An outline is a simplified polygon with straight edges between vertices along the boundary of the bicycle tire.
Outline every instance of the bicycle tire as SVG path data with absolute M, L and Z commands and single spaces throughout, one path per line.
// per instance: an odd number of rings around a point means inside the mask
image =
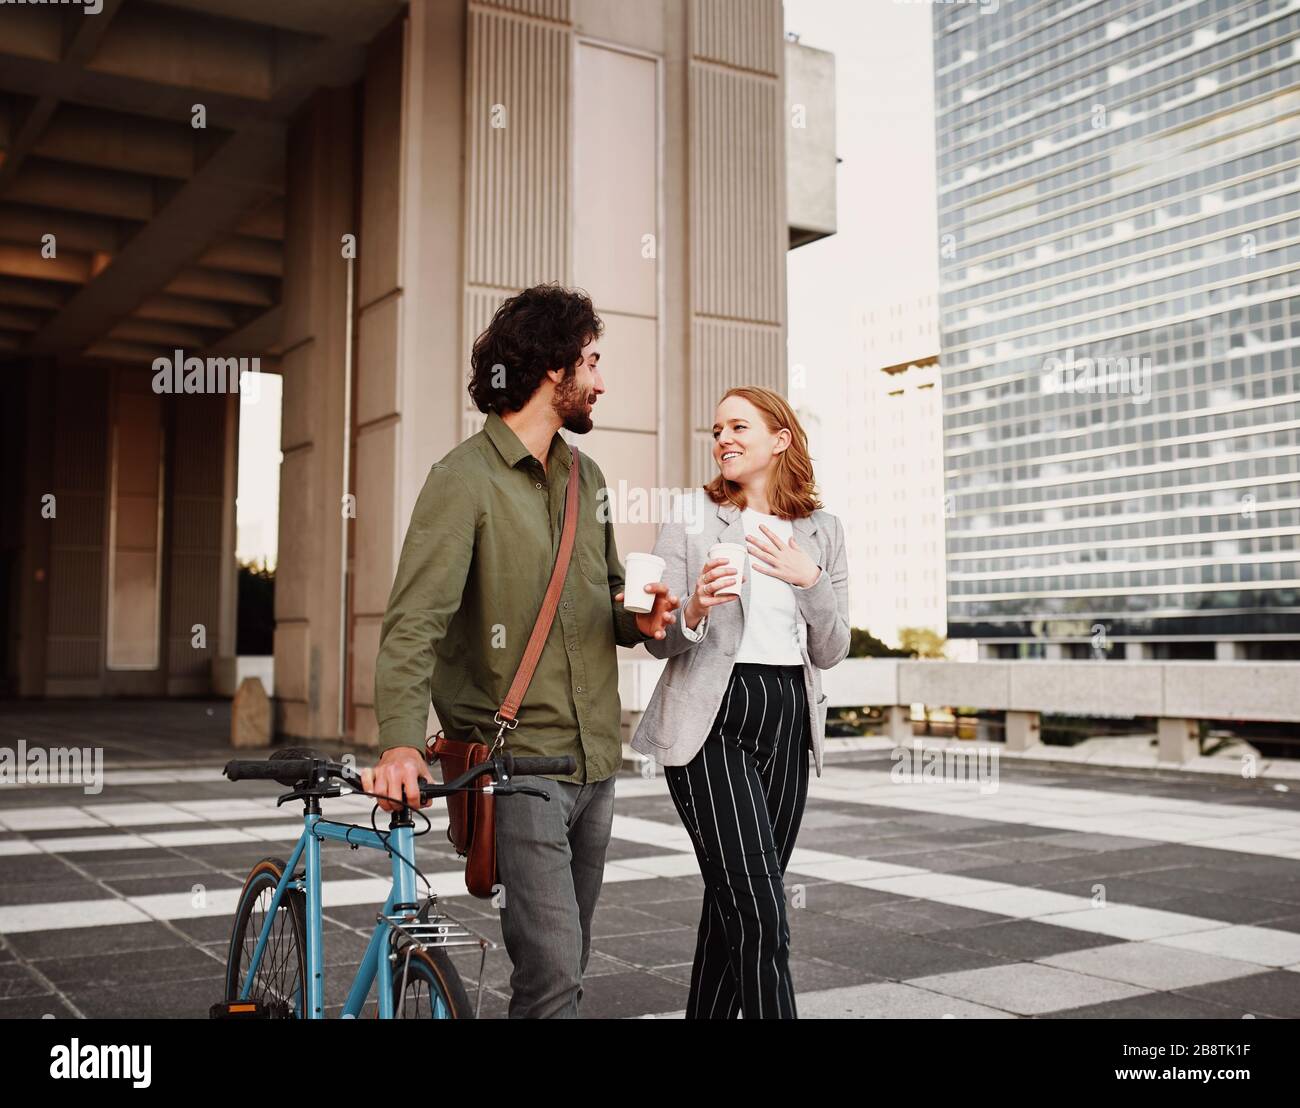
M 303 1018 L 307 978 L 305 893 L 296 889 L 286 889 L 258 969 L 258 975 L 247 997 L 262 1002 L 271 1018 Z M 245 975 L 244 970 L 253 953 L 265 914 L 265 905 L 256 916 L 259 901 L 264 895 L 267 905 L 287 866 L 286 860 L 266 857 L 257 863 L 249 873 L 238 901 L 228 954 L 226 980 L 226 998 L 228 1002 L 238 1000 Z
M 404 944 L 399 948 L 393 974 L 394 1018 L 432 1018 L 475 1019 L 474 1011 L 459 974 L 450 958 L 444 950 L 436 948 L 412 948 L 407 973 L 405 999 L 403 995 L 401 974 L 403 963 L 409 944 Z M 438 1006 L 430 1001 L 435 996 L 441 1001 L 441 1015 Z

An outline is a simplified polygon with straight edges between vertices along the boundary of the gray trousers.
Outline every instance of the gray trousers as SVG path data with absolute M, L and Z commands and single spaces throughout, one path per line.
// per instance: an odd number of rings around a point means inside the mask
M 512 781 L 547 791 L 550 801 L 528 796 L 500 797 L 495 805 L 498 879 L 504 890 L 500 915 L 505 946 L 513 964 L 509 1018 L 577 1018 L 582 994 L 582 977 L 589 959 L 591 920 L 602 885 L 606 853 L 612 826 L 615 776 L 594 783 L 578 784 L 525 774 Z

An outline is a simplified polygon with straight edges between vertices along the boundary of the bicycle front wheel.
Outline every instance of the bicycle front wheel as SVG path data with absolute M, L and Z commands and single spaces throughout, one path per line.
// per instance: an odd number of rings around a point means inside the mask
M 300 889 L 285 889 L 246 999 L 259 1001 L 272 1018 L 305 1019 L 307 969 L 306 952 L 305 895 Z M 259 862 L 248 875 L 238 903 L 228 956 L 226 987 L 226 1001 L 235 1001 L 239 999 L 273 895 L 287 864 L 283 859 L 267 858 Z
M 457 970 L 445 951 L 435 948 L 412 948 L 405 944 L 399 950 L 393 973 L 394 1003 L 394 1018 L 473 1019 L 474 1011 Z M 404 962 L 406 966 L 405 988 L 403 991 L 402 974 Z M 405 960 L 408 949 L 410 953 L 409 964 Z

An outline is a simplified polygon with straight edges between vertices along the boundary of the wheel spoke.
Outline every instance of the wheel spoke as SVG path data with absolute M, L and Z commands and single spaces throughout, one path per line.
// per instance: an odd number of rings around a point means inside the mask
M 400 1007 L 403 1018 L 428 1018 L 443 1019 L 450 1018 L 450 1007 L 443 995 L 441 987 L 434 981 L 429 979 L 423 971 L 414 971 L 408 978 L 405 993 L 401 999 Z
M 302 1018 L 303 984 L 301 980 L 299 942 L 290 905 L 282 900 L 271 926 L 254 979 L 248 991 L 248 998 L 281 1007 L 295 1018 Z M 240 988 L 246 979 L 273 895 L 273 888 L 264 887 L 257 894 L 250 906 L 241 943 L 239 981 Z

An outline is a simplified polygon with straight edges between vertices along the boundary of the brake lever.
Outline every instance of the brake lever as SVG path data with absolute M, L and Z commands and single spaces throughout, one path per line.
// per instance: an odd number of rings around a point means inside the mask
M 337 786 L 333 786 L 321 793 L 307 792 L 296 790 L 281 795 L 277 800 L 277 807 L 294 800 L 304 800 L 314 795 L 319 799 L 328 799 L 341 797 L 341 793 Z
M 549 802 L 551 798 L 549 794 L 542 790 L 527 786 L 503 785 L 488 786 L 484 791 L 495 795 L 527 795 L 541 798 Z

